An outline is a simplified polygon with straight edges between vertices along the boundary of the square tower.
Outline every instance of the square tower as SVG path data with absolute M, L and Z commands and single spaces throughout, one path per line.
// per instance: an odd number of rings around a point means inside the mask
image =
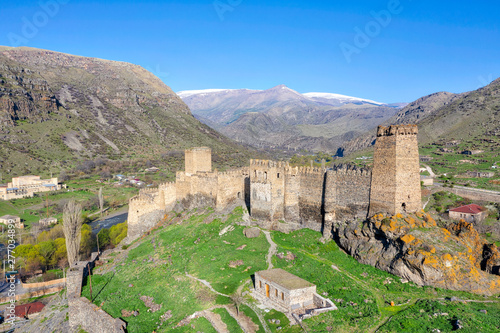
M 421 188 L 420 183 L 418 141 L 417 139 L 418 129 L 416 125 L 394 125 L 389 127 L 379 126 L 378 128 L 374 154 L 374 162 L 372 174 L 370 197 L 370 204 L 369 215 L 371 216 L 377 213 L 385 213 L 393 215 L 399 213 L 407 213 L 419 211 L 422 207 L 421 198 Z
M 196 148 L 186 149 L 185 152 L 185 174 L 195 174 L 198 172 L 212 172 L 211 148 L 205 147 L 194 147 Z

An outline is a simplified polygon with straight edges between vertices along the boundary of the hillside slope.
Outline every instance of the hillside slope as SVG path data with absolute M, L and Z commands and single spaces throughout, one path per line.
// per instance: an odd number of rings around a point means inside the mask
M 500 78 L 486 86 L 475 91 L 459 94 L 454 94 L 443 92 L 432 94 L 421 98 L 403 108 L 393 117 L 386 121 L 384 125 L 395 124 L 406 124 L 413 123 L 419 125 L 419 143 L 426 144 L 441 139 L 457 139 L 468 140 L 479 137 L 500 133 Z M 373 143 L 375 138 L 375 131 L 372 130 L 348 142 L 343 145 L 344 154 L 349 154 L 355 151 L 370 147 Z
M 0 138 L 1 142 L 0 157 L 0 170 L 12 176 L 29 173 L 37 173 L 48 165 L 63 167 L 81 159 L 91 159 L 99 156 L 112 159 L 129 159 L 158 156 L 168 150 L 197 146 L 208 146 L 234 160 L 247 160 L 246 150 L 195 119 L 186 105 L 166 84 L 142 67 L 128 63 L 76 56 L 50 51 L 23 47 L 19 48 L 0 47 Z

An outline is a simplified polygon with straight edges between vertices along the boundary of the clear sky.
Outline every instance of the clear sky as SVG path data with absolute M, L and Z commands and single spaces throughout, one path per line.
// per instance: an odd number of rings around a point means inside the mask
M 78 55 L 130 62 L 144 67 L 158 76 L 175 91 L 196 89 L 229 88 L 268 89 L 280 83 L 300 92 L 331 92 L 366 98 L 383 102 L 409 102 L 436 91 L 462 92 L 477 89 L 500 76 L 500 2 L 491 0 L 479 1 L 394 0 L 378 1 L 276 1 L 272 0 L 126 1 L 41 0 L 37 1 L 3 1 L 0 11 L 0 45 L 36 47 Z

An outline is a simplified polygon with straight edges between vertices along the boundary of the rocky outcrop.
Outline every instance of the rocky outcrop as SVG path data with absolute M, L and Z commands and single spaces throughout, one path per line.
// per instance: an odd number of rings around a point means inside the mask
M 371 265 L 421 285 L 425 285 L 455 290 L 459 290 L 488 295 L 500 293 L 500 277 L 498 273 L 500 261 L 500 254 L 496 246 L 488 244 L 469 223 L 462 221 L 452 224 L 445 228 L 438 227 L 434 219 L 426 214 L 418 213 L 413 215 L 404 216 L 400 214 L 388 217 L 378 214 L 361 224 L 351 223 L 345 224 L 341 223 L 334 226 L 334 233 L 340 246 L 355 258 L 362 263 Z

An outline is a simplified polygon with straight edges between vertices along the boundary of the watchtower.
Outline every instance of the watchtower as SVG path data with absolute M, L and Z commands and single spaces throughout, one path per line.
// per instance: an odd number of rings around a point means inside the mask
M 372 174 L 369 215 L 371 216 L 379 212 L 388 214 L 407 213 L 414 212 L 420 210 L 422 206 L 421 201 L 421 192 L 419 168 L 419 160 L 418 143 L 417 139 L 418 129 L 416 125 L 394 125 L 389 127 L 379 126 L 378 128 L 374 154 L 374 162 Z
M 185 174 L 195 174 L 198 172 L 212 172 L 211 148 L 205 147 L 195 147 L 197 148 L 185 149 Z

